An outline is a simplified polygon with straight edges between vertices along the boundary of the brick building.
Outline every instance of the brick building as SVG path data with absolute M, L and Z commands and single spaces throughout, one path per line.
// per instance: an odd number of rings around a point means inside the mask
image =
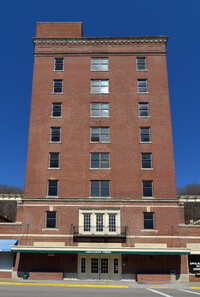
M 13 274 L 20 276 L 28 271 L 31 279 L 46 278 L 114 279 L 129 279 L 148 281 L 178 279 L 188 279 L 188 256 L 193 248 L 200 251 L 199 242 L 199 229 L 185 228 L 183 204 L 177 201 L 176 190 L 166 60 L 166 44 L 168 38 L 164 36 L 144 37 L 98 37 L 92 38 L 82 37 L 82 23 L 37 23 L 36 36 L 33 40 L 35 49 L 31 109 L 24 199 L 18 205 L 17 222 L 22 222 L 15 231 L 5 232 L 4 237 L 18 239 L 18 245 L 11 248 L 15 254 Z

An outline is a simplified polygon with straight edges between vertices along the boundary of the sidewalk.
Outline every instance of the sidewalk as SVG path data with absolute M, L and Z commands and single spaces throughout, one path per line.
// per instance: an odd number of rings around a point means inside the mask
M 94 287 L 127 288 L 142 288 L 151 287 L 156 288 L 160 287 L 165 288 L 184 288 L 182 287 L 188 288 L 192 287 L 199 288 L 200 290 L 200 282 L 191 282 L 183 283 L 185 282 L 180 282 L 165 284 L 138 284 L 137 282 L 130 280 L 122 280 L 118 281 L 104 280 L 105 281 L 99 280 L 88 280 L 66 279 L 58 281 L 56 280 L 28 280 L 30 279 L 25 280 L 20 278 L 18 279 L 13 278 L 7 279 L 0 278 L 0 285 L 20 285 L 27 286 L 25 285 L 32 286 L 52 286 L 75 287 Z

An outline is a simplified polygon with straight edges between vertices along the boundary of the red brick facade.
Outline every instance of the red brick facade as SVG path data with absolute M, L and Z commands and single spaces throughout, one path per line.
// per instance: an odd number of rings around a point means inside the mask
M 34 40 L 35 49 L 31 109 L 24 199 L 18 206 L 17 219 L 18 225 L 6 227 L 2 226 L 4 237 L 8 234 L 19 240 L 19 252 L 16 257 L 14 269 L 20 277 L 25 272 L 29 272 L 30 278 L 57 278 L 63 273 L 63 277 L 72 276 L 79 277 L 84 271 L 84 261 L 93 261 L 90 255 L 98 256 L 102 251 L 111 253 L 108 266 L 117 263 L 118 268 L 114 273 L 120 272 L 118 278 L 144 279 L 145 273 L 147 281 L 162 280 L 167 281 L 171 278 L 170 273 L 175 274 L 177 280 L 184 276 L 188 276 L 187 243 L 199 244 L 199 229 L 185 227 L 183 205 L 177 202 L 169 100 L 166 61 L 166 37 L 82 38 L 82 23 L 38 23 Z M 116 226 L 120 232 L 113 234 L 98 233 L 81 235 L 81 217 L 86 211 L 97 221 L 97 213 L 103 213 L 105 221 L 113 218 L 110 214 L 115 213 Z M 90 159 L 92 153 L 110 153 L 109 169 L 91 169 Z M 109 196 L 91 197 L 90 181 L 110 181 Z M 91 127 L 109 128 L 110 138 L 107 143 L 91 142 Z M 109 117 L 91 117 L 91 103 L 109 103 Z M 109 80 L 109 92 L 96 94 L 91 92 L 91 80 Z M 91 71 L 91 58 L 108 58 L 108 71 Z M 49 153 L 59 153 L 59 168 L 49 168 Z M 48 194 L 48 180 L 58 180 L 56 197 Z M 62 117 L 52 117 L 52 103 L 62 103 Z M 151 154 L 152 168 L 142 168 L 141 154 Z M 52 127 L 60 128 L 60 142 L 52 142 L 50 137 Z M 56 224 L 52 229 L 47 226 L 47 212 L 56 213 Z M 143 181 L 152 181 L 152 195 L 143 196 Z M 150 140 L 145 143 L 141 141 L 140 128 L 146 128 L 150 130 Z M 139 116 L 139 107 L 140 103 L 148 103 L 149 111 L 148 116 Z M 137 70 L 137 58 L 146 58 L 146 70 Z M 138 79 L 147 81 L 146 92 L 138 93 Z M 53 85 L 56 80 L 62 81 L 62 93 L 54 93 Z M 63 71 L 54 70 L 55 59 L 63 59 Z M 151 227 L 147 228 L 145 224 L 145 214 L 152 216 Z M 100 250 L 96 253 L 91 251 L 91 246 Z M 111 273 L 106 277 L 114 279 L 115 275 Z M 47 252 L 40 253 L 45 247 Z M 33 253 L 27 253 L 32 249 Z

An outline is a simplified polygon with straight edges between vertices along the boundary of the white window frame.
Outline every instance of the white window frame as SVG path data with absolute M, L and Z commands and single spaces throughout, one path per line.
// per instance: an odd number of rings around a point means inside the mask
M 107 79 L 92 79 L 91 82 L 91 94 L 108 94 L 109 92 L 109 80 Z M 107 88 L 107 91 L 103 92 L 102 90 L 104 87 L 102 86 L 102 82 L 106 82 L 108 83 L 106 87 L 104 88 Z M 96 91 L 94 91 L 94 88 L 98 88 L 98 90 Z M 96 86 L 93 85 L 96 84 Z
M 150 198 L 154 197 L 154 185 L 153 180 L 143 180 L 142 183 L 142 197 L 146 198 Z M 144 197 L 144 189 L 146 189 L 147 187 L 145 187 L 144 186 L 144 182 L 151 182 L 151 188 L 149 186 L 148 188 L 151 189 L 152 190 L 152 196 L 147 196 L 145 195 Z
M 101 180 L 90 180 L 90 197 L 93 198 L 100 198 L 104 197 L 109 198 L 110 196 L 110 180 L 103 180 L 105 179 Z M 100 186 L 99 187 L 100 195 L 98 196 L 92 196 L 92 183 L 93 181 L 96 182 L 98 182 Z M 102 193 L 102 187 L 101 185 L 103 181 L 104 183 L 104 181 L 108 182 L 109 187 L 108 189 L 109 191 L 109 195 L 107 196 L 103 196 Z
M 139 102 L 138 105 L 138 109 L 139 117 L 143 118 L 147 117 L 150 117 L 149 104 L 149 102 Z M 144 110 L 148 112 L 148 115 L 143 115 L 145 116 L 141 115 L 140 116 L 140 111 L 141 111 Z M 140 108 L 141 103 L 142 104 L 146 104 L 148 108 L 146 109 L 144 109 Z
M 45 218 L 45 229 L 46 229 L 50 230 L 48 229 L 53 230 L 57 229 L 57 211 L 46 211 Z M 49 212 L 54 212 L 56 214 L 55 219 L 55 227 L 53 228 L 47 227 L 47 213 L 51 213 Z
M 111 235 L 116 235 L 121 234 L 121 229 L 120 214 L 120 210 L 99 209 L 98 209 L 79 209 L 79 233 L 82 234 L 88 235 L 92 234 L 99 235 L 104 235 L 108 234 Z M 96 231 L 96 215 L 99 214 L 103 214 L 103 231 Z M 109 231 L 109 214 L 115 215 L 116 225 L 116 231 Z M 91 215 L 90 220 L 91 225 L 90 227 L 90 231 L 84 231 L 84 214 L 89 214 Z
M 60 153 L 58 152 L 49 152 L 49 164 L 48 168 L 51 169 L 60 169 Z M 52 164 L 50 164 L 51 158 L 51 154 L 58 154 L 58 167 L 53 167 L 49 166 Z
M 51 117 L 56 118 L 61 118 L 62 116 L 62 103 L 60 102 L 52 102 L 52 110 Z M 53 115 L 54 107 L 55 103 L 56 104 L 58 105 L 59 103 L 61 107 L 60 112 L 61 110 L 61 115 L 59 116 L 55 116 Z
M 90 142 L 93 143 L 110 143 L 110 127 L 90 127 Z M 99 132 L 99 141 L 92 141 L 92 130 L 93 128 L 97 128 L 100 129 Z M 102 139 L 101 129 L 103 128 L 107 128 L 108 130 L 108 141 L 102 141 L 101 137 Z
M 146 79 L 138 79 L 137 82 L 137 93 L 139 94 L 143 94 L 148 93 L 148 80 Z M 141 88 L 143 87 L 139 86 L 139 82 L 143 82 L 141 81 L 146 82 L 146 87 L 145 85 L 146 91 L 140 91 L 140 87 Z
M 136 67 L 137 71 L 146 71 L 147 69 L 146 64 L 146 57 L 137 57 L 136 60 L 136 65 L 137 69 Z M 138 69 L 138 65 L 143 63 L 139 63 L 139 59 L 144 59 L 145 61 L 144 63 L 145 67 L 144 69 Z
M 57 95 L 62 94 L 63 94 L 63 79 L 54 79 L 53 82 L 53 92 L 52 93 Z M 57 81 L 61 81 L 62 83 L 62 87 L 61 85 L 62 91 L 60 92 L 54 92 L 55 82 Z
M 155 230 L 155 213 L 153 212 L 143 212 L 143 230 Z M 147 219 L 144 219 L 144 214 L 146 214 L 147 213 L 151 213 L 153 216 L 152 223 L 153 221 L 153 228 L 149 228 L 151 229 L 148 228 L 145 228 L 145 221 L 147 221 Z
M 64 58 L 63 58 L 56 57 L 58 58 L 54 58 L 54 71 L 57 71 L 55 72 L 60 71 L 64 71 L 64 62 Z M 63 61 L 63 62 L 62 64 L 59 64 L 63 66 L 62 70 L 56 70 L 56 60 L 57 60 L 60 59 L 61 60 L 62 59 Z
M 51 127 L 50 130 L 50 143 L 61 143 L 61 127 Z M 59 133 L 60 137 L 60 140 L 58 141 L 52 141 L 52 129 L 54 128 L 59 128 L 60 130 L 60 135 Z
M 59 182 L 59 180 L 57 179 L 48 179 L 47 186 L 47 197 L 51 198 L 52 197 L 58 197 Z M 49 195 L 49 182 L 52 181 L 57 181 L 57 195 Z
M 141 169 L 149 170 L 153 169 L 152 164 L 152 153 L 147 153 L 149 152 L 145 153 L 147 152 L 143 153 L 141 153 Z M 150 162 L 150 167 L 143 167 L 143 161 L 146 161 L 144 160 L 143 159 L 143 155 L 146 155 L 144 154 L 148 155 L 147 154 L 150 155 L 150 158 L 145 160 Z
M 108 62 L 109 63 L 108 59 L 109 61 L 108 57 L 100 57 L 102 58 L 97 57 L 93 57 L 92 59 L 91 57 L 91 71 L 109 71 L 109 65 Z M 102 65 L 107 65 L 107 69 L 102 69 Z M 98 69 L 93 69 L 94 65 L 97 65 Z M 107 60 L 107 63 L 103 63 L 102 62 L 103 60 Z M 96 60 L 96 64 L 95 62 Z
M 91 102 L 90 105 L 90 117 L 95 117 L 93 118 L 102 117 L 109 117 L 109 103 L 105 102 Z M 93 104 L 99 104 L 99 109 L 98 107 L 99 115 L 95 116 L 97 115 L 92 115 L 92 110 L 93 112 L 92 105 Z M 102 111 L 101 106 L 101 105 L 105 104 L 103 105 L 107 104 L 108 108 L 107 111 L 108 109 L 108 115 L 101 115 L 101 109 Z
M 90 155 L 90 169 L 110 169 L 110 153 L 108 152 L 91 152 Z M 103 164 L 102 163 L 101 156 L 103 154 L 108 154 L 108 167 L 104 168 L 105 167 L 92 167 L 92 154 L 99 154 L 99 165 Z
M 140 143 L 151 143 L 152 142 L 151 139 L 151 128 L 149 127 L 140 127 Z M 141 136 L 141 135 L 145 135 L 143 133 L 141 133 L 141 129 L 145 128 L 143 129 L 149 129 L 149 134 L 145 134 L 148 135 L 149 135 L 149 141 L 142 141 Z

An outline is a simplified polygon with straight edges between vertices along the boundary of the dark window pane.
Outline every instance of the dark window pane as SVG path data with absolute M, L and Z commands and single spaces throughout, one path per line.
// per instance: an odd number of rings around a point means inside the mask
M 91 196 L 94 197 L 92 196 L 97 197 L 100 195 L 99 190 L 99 181 L 91 181 Z
M 57 189 L 58 181 L 56 180 L 49 180 L 48 191 L 48 196 L 57 196 Z
M 150 129 L 148 128 L 141 128 L 141 133 L 144 134 L 149 135 L 149 133 Z
M 144 229 L 154 229 L 154 225 L 153 221 L 147 220 L 148 221 L 144 221 Z
M 141 140 L 142 142 L 146 142 L 150 141 L 149 135 L 141 135 Z
M 47 218 L 50 219 L 55 219 L 56 217 L 56 212 L 47 212 Z
M 152 187 L 152 181 L 143 181 L 143 187 Z
M 59 104 L 53 103 L 53 110 L 52 115 L 55 117 L 60 117 L 61 115 L 61 104 Z
M 59 168 L 59 161 L 57 160 L 50 160 L 50 168 Z
M 51 131 L 51 140 L 52 142 L 56 142 L 60 141 L 60 128 L 52 128 Z
M 107 153 L 101 153 L 101 160 L 104 161 L 109 161 L 109 154 Z
M 56 221 L 52 220 L 47 220 L 46 228 L 56 228 Z
M 91 168 L 99 168 L 99 161 L 95 161 L 93 160 L 91 164 Z
M 146 110 L 140 110 L 140 116 L 148 116 L 148 111 Z
M 92 153 L 91 156 L 91 168 L 99 168 L 99 153 Z
M 55 60 L 55 70 L 63 70 L 63 59 L 57 58 Z
M 91 136 L 91 141 L 94 142 L 99 142 L 100 141 L 99 134 L 92 133 Z
M 153 220 L 153 213 L 149 212 L 151 213 L 144 213 L 144 219 L 147 220 Z
M 151 168 L 151 161 L 149 160 L 143 160 L 142 163 L 142 168 Z
M 109 168 L 109 162 L 101 162 L 101 168 Z
M 49 186 L 53 186 L 51 187 L 56 186 L 57 186 L 57 180 L 50 180 L 49 182 Z
M 144 219 L 144 229 L 154 229 L 154 213 L 150 212 L 152 213 L 143 213 Z
M 109 197 L 109 181 L 101 181 L 101 196 L 104 197 Z
M 62 89 L 63 81 L 61 80 L 57 80 L 55 81 L 54 82 L 54 93 L 62 93 Z
M 146 197 L 152 197 L 152 189 L 148 188 L 144 188 L 143 191 L 143 196 Z
M 46 215 L 46 228 L 56 228 L 56 212 L 47 212 Z
M 99 140 L 99 128 L 91 128 L 91 141 L 95 142 L 99 142 L 100 138 Z

